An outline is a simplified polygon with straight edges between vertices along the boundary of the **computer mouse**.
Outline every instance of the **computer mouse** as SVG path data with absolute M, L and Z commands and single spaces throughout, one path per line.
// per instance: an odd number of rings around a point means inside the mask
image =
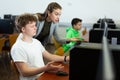
M 58 71 L 57 73 L 56 71 L 56 75 L 61 76 L 68 76 L 68 73 L 63 71 Z

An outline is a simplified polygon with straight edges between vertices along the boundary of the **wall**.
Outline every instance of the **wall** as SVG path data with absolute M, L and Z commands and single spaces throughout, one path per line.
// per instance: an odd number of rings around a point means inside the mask
M 63 8 L 61 17 L 60 22 L 70 22 L 73 17 L 78 17 L 83 19 L 83 23 L 94 23 L 100 18 L 104 18 L 104 17 L 108 18 L 112 18 L 116 23 L 120 23 L 120 14 L 119 16 L 120 12 L 119 8 L 120 6 L 120 0 L 1 0 L 0 9 L 0 16 L 2 19 L 4 14 L 9 14 L 18 15 L 23 13 L 26 12 L 34 13 L 39 12 L 44 12 L 44 11 L 48 4 L 49 3 L 53 1 L 55 1 L 59 3 Z

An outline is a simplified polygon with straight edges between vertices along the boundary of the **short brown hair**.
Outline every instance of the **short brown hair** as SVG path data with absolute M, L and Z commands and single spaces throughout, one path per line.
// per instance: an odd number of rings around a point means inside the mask
M 15 21 L 18 31 L 22 32 L 21 31 L 22 27 L 24 27 L 30 22 L 36 22 L 37 21 L 36 17 L 32 14 L 28 13 L 24 13 L 24 14 L 18 16 Z

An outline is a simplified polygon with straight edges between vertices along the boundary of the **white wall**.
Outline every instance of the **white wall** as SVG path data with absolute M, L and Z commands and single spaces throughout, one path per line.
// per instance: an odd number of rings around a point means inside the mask
M 73 17 L 78 17 L 82 19 L 83 19 L 84 24 L 85 23 L 94 23 L 100 18 L 104 18 L 106 15 L 106 18 L 112 18 L 116 23 L 120 23 L 120 9 L 119 11 L 120 4 L 120 0 L 1 0 L 0 3 L 1 3 L 0 6 L 0 17 L 4 18 L 3 17 L 4 14 L 9 14 L 18 15 L 23 13 L 26 12 L 34 13 L 39 12 L 44 12 L 44 11 L 46 8 L 48 4 L 49 3 L 53 1 L 55 1 L 59 3 L 63 8 L 61 17 L 60 22 L 70 22 Z

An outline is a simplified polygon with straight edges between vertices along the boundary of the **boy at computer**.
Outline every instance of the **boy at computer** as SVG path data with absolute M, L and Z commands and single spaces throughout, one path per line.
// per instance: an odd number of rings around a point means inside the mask
M 84 40 L 81 36 L 81 34 L 79 30 L 81 30 L 82 22 L 82 20 L 78 18 L 73 18 L 71 22 L 71 25 L 73 26 L 66 28 L 66 33 L 67 43 L 62 45 L 62 47 L 58 48 L 55 52 L 55 54 L 60 55 L 64 55 L 64 53 L 68 52 L 71 47 L 72 47 L 79 42 L 84 41 Z

